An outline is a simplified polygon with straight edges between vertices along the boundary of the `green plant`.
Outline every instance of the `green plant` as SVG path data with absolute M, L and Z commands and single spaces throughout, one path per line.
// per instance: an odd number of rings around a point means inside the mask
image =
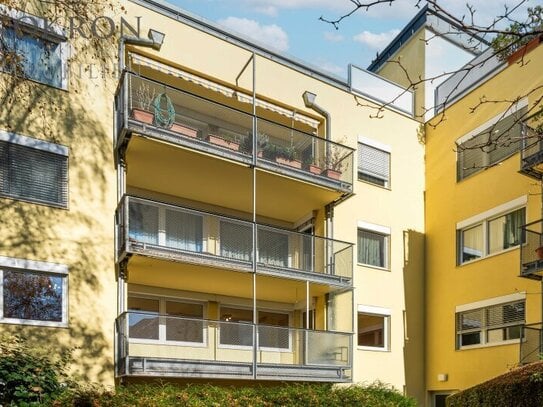
M 0 380 L 3 384 L 0 394 L 0 405 L 6 405 L 28 406 L 39 405 L 59 395 L 63 390 L 63 383 L 67 381 L 66 368 L 71 359 L 71 351 L 58 353 L 54 350 L 30 345 L 26 340 L 16 335 L 3 334 L 0 338 Z M 56 353 L 58 357 L 53 357 Z
M 345 169 L 347 164 L 345 159 L 350 152 L 340 145 L 344 142 L 345 138 L 340 140 L 339 144 L 328 144 L 326 153 L 322 159 L 320 160 L 318 165 L 322 168 L 329 169 L 334 171 L 341 172 Z
M 503 32 L 497 35 L 491 42 L 491 46 L 499 59 L 501 60 L 505 60 L 517 50 L 525 45 L 539 34 L 530 34 L 538 31 L 540 32 L 543 28 L 543 6 L 536 6 L 527 10 L 528 18 L 525 22 L 515 21 Z

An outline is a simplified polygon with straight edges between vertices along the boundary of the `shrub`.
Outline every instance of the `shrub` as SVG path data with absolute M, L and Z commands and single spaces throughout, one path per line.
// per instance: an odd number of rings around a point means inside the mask
M 63 391 L 62 384 L 66 377 L 66 366 L 70 359 L 70 352 L 60 355 L 55 359 L 52 355 L 56 354 L 53 350 L 44 348 L 38 349 L 32 346 L 24 339 L 19 336 L 3 334 L 0 338 L 0 405 L 9 406 L 7 405 L 27 406 L 40 405 L 48 399 L 58 395 Z
M 479 406 L 490 407 L 543 406 L 543 362 L 537 362 L 526 366 L 519 368 L 473 387 L 448 397 L 447 402 L 447 407 L 481 407 Z

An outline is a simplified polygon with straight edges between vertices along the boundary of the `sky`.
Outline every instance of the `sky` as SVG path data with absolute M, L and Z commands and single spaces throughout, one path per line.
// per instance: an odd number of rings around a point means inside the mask
M 386 46 L 418 12 L 417 0 L 396 0 L 391 4 L 379 4 L 366 10 L 361 9 L 341 23 L 337 31 L 332 25 L 319 20 L 320 16 L 332 20 L 352 10 L 352 2 L 348 0 L 166 0 L 170 3 L 178 6 L 191 13 L 216 23 L 285 54 L 292 56 L 321 69 L 342 77 L 346 77 L 349 62 L 365 69 L 375 57 L 377 52 L 382 51 Z M 496 16 L 503 14 L 505 4 L 512 6 L 520 1 L 524 3 L 520 9 L 524 12 L 527 6 L 543 5 L 543 0 L 468 0 L 476 11 L 475 16 L 477 24 L 488 24 Z M 465 0 L 441 0 L 440 5 L 456 16 L 465 16 L 469 15 Z

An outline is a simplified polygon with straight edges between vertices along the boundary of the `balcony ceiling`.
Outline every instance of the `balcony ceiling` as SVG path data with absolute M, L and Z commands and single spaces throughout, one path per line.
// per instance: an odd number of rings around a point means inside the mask
M 245 212 L 252 213 L 252 171 L 249 167 L 216 157 L 192 151 L 135 135 L 129 143 L 127 154 L 128 167 L 127 186 L 149 190 Z M 340 196 L 339 192 L 269 172 L 257 170 L 257 212 L 259 216 L 277 219 L 288 222 L 294 222 L 306 216 L 314 210 L 320 209 Z

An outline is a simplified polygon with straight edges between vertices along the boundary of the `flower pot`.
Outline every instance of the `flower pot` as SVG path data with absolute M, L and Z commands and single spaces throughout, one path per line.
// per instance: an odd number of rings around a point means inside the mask
M 182 125 L 178 123 L 174 123 L 170 129 L 170 130 L 188 137 L 195 138 L 197 137 L 198 131 L 197 129 L 193 129 L 193 128 Z
M 285 158 L 281 157 L 276 157 L 275 160 L 278 164 L 289 166 L 294 168 L 301 169 L 302 167 L 302 162 L 297 160 L 289 160 Z
M 338 171 L 330 169 L 325 169 L 321 174 L 329 178 L 340 180 L 342 173 Z
M 240 144 L 232 141 L 226 140 L 223 138 L 212 134 L 208 134 L 207 141 L 211 143 L 219 146 L 225 148 L 236 151 L 239 151 Z
M 538 259 L 543 260 L 543 246 L 539 247 L 535 250 L 535 251 Z
M 319 175 L 322 173 L 322 169 L 316 165 L 310 164 L 309 167 L 309 171 L 314 174 Z
M 509 65 L 513 64 L 514 63 L 518 60 L 522 58 L 527 54 L 537 47 L 540 44 L 541 40 L 541 36 L 537 36 L 531 40 L 526 44 L 517 50 L 513 52 L 510 56 L 507 57 L 507 61 Z
M 132 118 L 138 121 L 144 123 L 151 124 L 153 123 L 154 115 L 153 113 L 138 108 L 134 108 L 133 110 L 132 108 Z

